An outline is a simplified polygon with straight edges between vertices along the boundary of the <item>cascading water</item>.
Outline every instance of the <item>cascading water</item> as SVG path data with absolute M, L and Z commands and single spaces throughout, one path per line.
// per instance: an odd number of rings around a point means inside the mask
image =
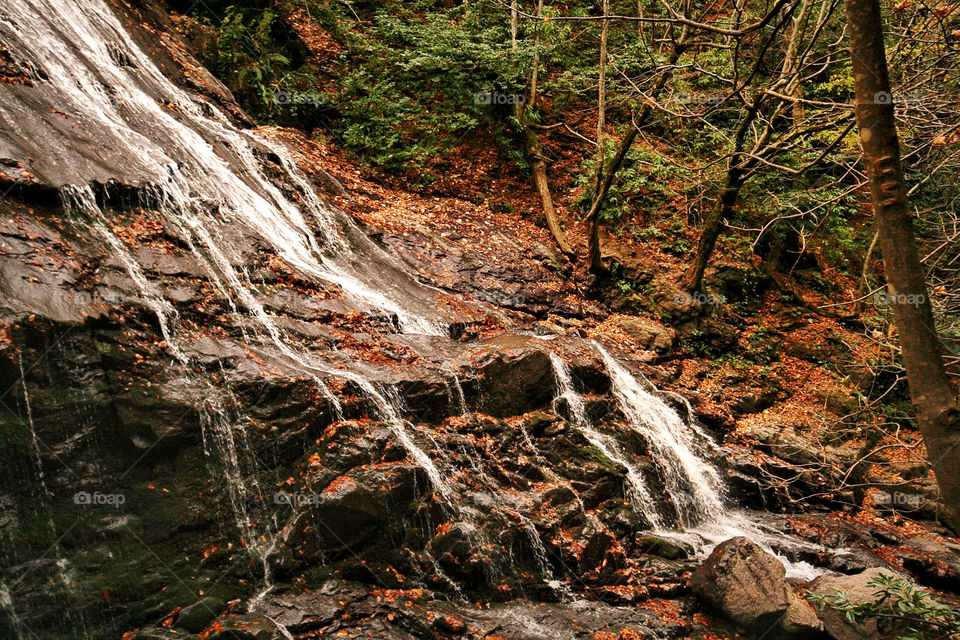
M 707 456 L 707 449 L 715 450 L 716 446 L 695 423 L 691 407 L 687 404 L 690 421 L 689 425 L 670 407 L 649 390 L 653 385 L 646 380 L 646 387 L 600 344 L 592 342 L 607 370 L 618 405 L 630 424 L 647 442 L 679 519 L 669 525 L 654 507 L 651 514 L 645 514 L 659 535 L 693 546 L 699 555 L 706 555 L 721 541 L 738 536 L 747 536 L 784 562 L 788 576 L 811 580 L 820 572 L 807 562 L 791 560 L 776 549 L 784 548 L 809 552 L 824 551 L 820 547 L 802 542 L 758 525 L 746 514 L 726 507 L 720 473 Z M 550 354 L 558 384 L 558 397 L 567 401 L 575 426 L 587 435 L 592 429 L 587 418 L 582 397 L 575 390 L 568 366 L 557 354 Z M 622 450 L 600 450 L 611 459 L 626 466 Z M 644 479 L 635 470 L 641 484 Z M 657 504 L 651 499 L 649 505 Z
M 448 384 L 448 396 L 451 407 L 458 411 L 461 416 L 466 415 L 469 413 L 463 388 L 459 377 L 456 372 L 451 372 Z
M 558 389 L 557 399 L 566 401 L 575 428 L 608 459 L 625 468 L 627 473 L 628 493 L 631 504 L 651 525 L 658 528 L 664 524 L 656 508 L 656 502 L 647 487 L 641 471 L 631 462 L 616 440 L 595 430 L 587 414 L 584 401 L 574 387 L 569 365 L 557 354 L 551 353 L 550 357 Z
M 94 126 L 108 157 L 123 157 L 127 174 L 137 176 L 142 188 L 150 187 L 153 199 L 170 220 L 195 239 L 215 258 L 216 266 L 234 271 L 213 239 L 212 231 L 225 221 L 242 223 L 266 240 L 284 261 L 305 277 L 337 286 L 353 301 L 396 316 L 402 329 L 422 333 L 443 333 L 443 324 L 424 305 L 416 311 L 408 306 L 424 296 L 409 296 L 421 287 L 401 277 L 391 282 L 356 266 L 341 228 L 360 238 L 352 223 L 323 203 L 283 149 L 251 133 L 242 132 L 232 126 L 218 109 L 176 87 L 132 40 L 103 0 L 52 1 L 48 0 L 12 0 L 4 4 L 3 39 L 13 56 L 30 69 L 43 69 L 34 79 L 54 94 L 58 109 L 81 124 Z M 266 151 L 280 159 L 288 181 L 300 190 L 301 206 L 287 199 L 264 174 L 257 157 Z M 0 119 L 16 144 L 29 139 L 19 123 L 30 108 L 0 101 Z M 394 259 L 363 237 L 364 250 L 373 252 L 383 269 L 400 272 Z M 91 178 L 77 170 L 77 175 L 59 177 L 67 185 L 83 185 Z M 222 273 L 224 282 L 236 285 L 236 273 Z M 301 213 L 302 206 L 316 223 L 312 227 Z M 324 238 L 322 247 L 313 234 L 316 227 Z
M 687 426 L 674 410 L 639 383 L 633 375 L 598 343 L 593 344 L 600 354 L 610 378 L 612 389 L 620 407 L 631 426 L 641 434 L 648 444 L 651 455 L 658 467 L 672 502 L 678 513 L 679 523 L 683 528 L 703 522 L 716 522 L 723 518 L 725 512 L 722 481 L 717 469 L 706 459 L 704 447 L 693 430 Z
M 103 1 L 52 2 L 41 0 L 13 0 L 4 6 L 3 39 L 15 57 L 44 73 L 35 80 L 56 94 L 58 108 L 78 121 L 97 123 L 111 138 L 101 142 L 123 156 L 130 173 L 140 176 L 146 198 L 182 236 L 232 307 L 243 307 L 284 355 L 309 372 L 345 377 L 359 386 L 439 491 L 448 497 L 451 491 L 430 459 L 413 442 L 400 415 L 399 404 L 362 377 L 311 361 L 293 350 L 253 294 L 250 285 L 216 240 L 218 227 L 227 222 L 240 222 L 268 241 L 275 252 L 304 277 L 338 286 L 353 302 L 396 316 L 402 329 L 412 332 L 442 334 L 443 322 L 427 314 L 427 304 L 417 311 L 408 306 L 422 296 L 406 295 L 422 288 L 405 276 L 391 280 L 363 272 L 356 264 L 343 228 L 385 268 L 401 273 L 395 261 L 321 200 L 283 149 L 253 134 L 236 130 L 217 109 L 174 86 L 130 37 Z M 145 305 L 156 313 L 166 342 L 178 361 L 188 361 L 173 335 L 176 310 L 158 293 L 109 226 L 84 175 L 76 175 L 76 184 L 63 185 L 63 200 L 68 209 L 87 220 L 109 249 L 121 258 Z M 263 173 L 256 154 L 265 148 L 279 159 L 288 181 L 300 191 L 300 206 L 287 199 Z M 23 112 L 19 105 L 0 102 L 0 118 L 15 135 Z M 300 210 L 306 209 L 316 225 L 310 226 Z M 322 245 L 313 235 L 318 228 L 323 238 Z M 164 107 L 155 96 L 164 96 Z M 116 51 L 124 52 L 120 63 Z
M 564 597 L 570 592 L 553 574 L 545 544 L 529 516 L 537 505 L 515 499 L 485 472 L 481 456 L 464 451 L 490 504 L 468 503 L 447 474 L 449 458 L 435 462 L 416 441 L 425 437 L 405 417 L 404 401 L 395 387 L 375 382 L 358 363 L 325 360 L 300 346 L 264 308 L 236 250 L 220 239 L 228 226 L 239 225 L 261 238 L 304 280 L 327 285 L 360 310 L 395 317 L 401 331 L 442 336 L 446 326 L 436 310 L 435 291 L 417 282 L 400 264 L 366 237 L 347 217 L 324 203 L 284 147 L 252 132 L 239 131 L 216 107 L 175 87 L 131 38 L 103 0 L 6 0 L 0 19 L 0 36 L 12 55 L 35 71 L 35 82 L 54 96 L 59 109 L 82 132 L 104 134 L 98 142 L 106 157 L 121 157 L 143 203 L 161 214 L 167 226 L 189 250 L 238 321 L 250 348 L 263 347 L 313 383 L 337 420 L 344 420 L 343 405 L 327 384 L 334 377 L 359 389 L 412 461 L 424 471 L 442 503 L 474 531 L 486 512 L 508 513 L 528 537 L 540 576 Z M 114 230 L 92 183 L 105 174 L 96 167 L 68 167 L 61 161 L 57 180 L 65 209 L 120 262 L 139 293 L 139 302 L 156 315 L 165 344 L 185 382 L 207 393 L 199 405 L 205 453 L 221 468 L 237 526 L 251 554 L 263 565 L 263 583 L 248 604 L 256 610 L 273 588 L 270 559 L 277 549 L 281 530 L 257 483 L 255 455 L 246 440 L 244 410 L 196 370 L 197 363 L 174 304 L 168 300 Z M 689 425 L 597 344 L 622 412 L 647 444 L 677 515 L 660 510 L 639 467 L 614 437 L 593 426 L 567 363 L 558 354 L 549 354 L 558 389 L 554 404 L 564 401 L 573 427 L 607 458 L 626 470 L 626 492 L 635 511 L 658 532 L 680 525 L 692 533 L 745 531 L 724 507 L 721 478 L 705 454 L 711 443 L 693 424 Z M 0 126 L 0 137 L 30 146 L 20 122 L 31 112 L 29 103 L 16 102 L 17 92 L 0 92 Z M 571 485 L 551 468 L 521 424 L 523 439 L 547 478 L 567 486 L 587 520 L 598 522 Z M 453 372 L 448 386 L 451 406 L 463 416 L 469 412 L 460 379 Z M 269 179 L 264 164 L 267 156 L 278 166 L 286 191 Z M 428 552 L 425 557 L 461 598 L 464 594 Z M 0 607 L 16 616 L 9 592 L 0 588 Z M 491 546 L 492 537 L 473 533 L 475 547 Z M 377 263 L 380 273 L 367 268 Z

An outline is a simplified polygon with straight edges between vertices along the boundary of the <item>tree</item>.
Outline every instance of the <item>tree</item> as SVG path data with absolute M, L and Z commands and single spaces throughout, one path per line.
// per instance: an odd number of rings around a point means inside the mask
M 878 0 L 846 0 L 856 99 L 856 117 L 872 201 L 877 221 L 879 241 L 911 396 L 930 461 L 942 493 L 948 522 L 955 528 L 960 524 L 960 409 L 956 393 L 947 375 L 925 282 L 906 191 L 887 64 L 881 12 Z
M 617 152 L 605 168 L 602 164 L 598 169 L 596 184 L 589 211 L 586 216 L 588 231 L 588 259 L 589 269 L 596 274 L 604 270 L 601 260 L 600 241 L 600 215 L 605 199 L 637 136 L 640 127 L 652 113 L 652 102 L 657 99 L 668 83 L 677 62 L 687 46 L 688 28 L 684 27 L 679 38 L 673 41 L 670 55 L 651 91 L 649 99 L 644 102 L 639 112 L 632 121 L 632 125 L 621 141 Z
M 541 143 L 534 130 L 527 121 L 524 105 L 517 102 L 514 106 L 514 115 L 522 128 L 522 141 L 524 153 L 530 165 L 536 187 L 541 199 L 544 216 L 551 234 L 561 251 L 568 256 L 573 254 L 560 225 L 553 202 L 546 171 L 546 164 Z M 534 47 L 534 57 L 530 79 L 528 109 L 534 109 L 537 95 L 537 71 L 539 64 L 539 25 L 537 25 Z M 518 46 L 518 9 L 516 0 L 511 1 L 511 48 L 515 52 Z M 539 0 L 537 4 L 537 19 L 542 15 L 543 1 Z

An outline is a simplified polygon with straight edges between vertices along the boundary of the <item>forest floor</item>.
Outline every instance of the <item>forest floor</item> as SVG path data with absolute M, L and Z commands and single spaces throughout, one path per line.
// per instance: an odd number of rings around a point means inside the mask
M 689 397 L 702 421 L 726 433 L 725 443 L 775 448 L 770 431 L 794 432 L 831 478 L 848 478 L 833 489 L 855 508 L 879 505 L 871 490 L 853 485 L 932 484 L 932 472 L 920 473 L 926 466 L 926 453 L 915 429 L 904 421 L 889 421 L 878 403 L 868 401 L 880 386 L 895 381 L 881 363 L 892 359 L 883 339 L 891 337 L 892 330 L 868 329 L 878 318 L 873 305 L 838 304 L 822 292 L 796 281 L 781 286 L 770 280 L 754 300 L 720 304 L 691 323 L 680 322 L 648 301 L 673 295 L 669 287 L 681 276 L 686 262 L 626 233 L 604 233 L 605 254 L 639 262 L 654 290 L 643 303 L 631 306 L 616 298 L 629 298 L 633 292 L 617 291 L 615 283 L 597 283 L 585 268 L 586 230 L 576 203 L 579 190 L 561 186 L 574 183 L 578 162 L 560 138 L 544 137 L 548 153 L 557 159 L 549 167 L 554 197 L 566 236 L 579 258 L 569 261 L 553 248 L 553 257 L 563 262 L 563 272 L 586 304 L 607 304 L 602 316 L 583 322 L 584 333 L 605 337 L 657 365 L 649 375 L 667 390 Z M 321 168 L 337 178 L 349 192 L 333 200 L 351 215 L 377 229 L 402 234 L 426 227 L 441 236 L 456 235 L 460 243 L 484 245 L 486 227 L 511 235 L 523 246 L 556 247 L 540 215 L 540 201 L 531 179 L 506 168 L 491 150 L 465 144 L 447 154 L 442 179 L 428 186 L 409 188 L 411 176 L 386 174 L 359 164 L 337 145 L 322 139 L 309 144 L 296 132 L 274 129 L 271 134 L 286 138 L 307 151 L 307 168 Z M 655 354 L 621 327 L 631 315 L 663 323 L 674 344 L 668 352 Z M 711 270 L 762 265 L 759 257 L 720 254 Z M 852 300 L 859 297 L 855 280 L 834 272 L 824 274 Z M 867 464 L 853 464 L 874 451 Z M 928 510 L 914 515 L 923 518 L 931 515 Z

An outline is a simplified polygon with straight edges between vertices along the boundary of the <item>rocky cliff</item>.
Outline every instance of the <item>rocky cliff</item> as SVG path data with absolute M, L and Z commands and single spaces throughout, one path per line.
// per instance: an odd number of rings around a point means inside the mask
M 0 629 L 5 637 L 27 638 L 588 637 L 715 637 L 726 625 L 704 616 L 688 593 L 688 574 L 716 542 L 742 533 L 781 555 L 798 579 L 829 570 L 852 573 L 884 562 L 864 548 L 900 546 L 906 539 L 875 525 L 813 514 L 794 519 L 749 510 L 789 505 L 791 489 L 769 490 L 771 473 L 794 480 L 803 467 L 731 444 L 699 424 L 689 404 L 652 386 L 670 376 L 649 363 L 671 346 L 669 331 L 639 318 L 627 329 L 648 351 L 629 351 L 596 328 L 609 311 L 584 298 L 567 262 L 552 253 L 542 230 L 497 216 L 387 221 L 347 214 L 337 203 L 362 201 L 311 160 L 317 148 L 289 132 L 254 128 L 225 89 L 193 59 L 160 6 L 125 2 L 13 0 L 0 13 L 0 291 L 0 434 L 7 460 L 0 475 L 0 527 L 3 537 Z M 919 574 L 953 580 L 957 563 L 938 535 L 932 534 Z

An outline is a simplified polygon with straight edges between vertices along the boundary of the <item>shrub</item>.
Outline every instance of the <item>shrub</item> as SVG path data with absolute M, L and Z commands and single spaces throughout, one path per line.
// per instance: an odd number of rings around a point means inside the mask
M 898 640 L 960 640 L 960 613 L 924 591 L 918 589 L 902 578 L 881 574 L 867 585 L 877 589 L 875 602 L 852 602 L 848 594 L 843 591 L 824 595 L 808 592 L 807 597 L 818 604 L 822 609 L 828 607 L 843 613 L 849 621 L 855 623 L 873 619 L 877 621 L 880 632 L 894 634 Z

